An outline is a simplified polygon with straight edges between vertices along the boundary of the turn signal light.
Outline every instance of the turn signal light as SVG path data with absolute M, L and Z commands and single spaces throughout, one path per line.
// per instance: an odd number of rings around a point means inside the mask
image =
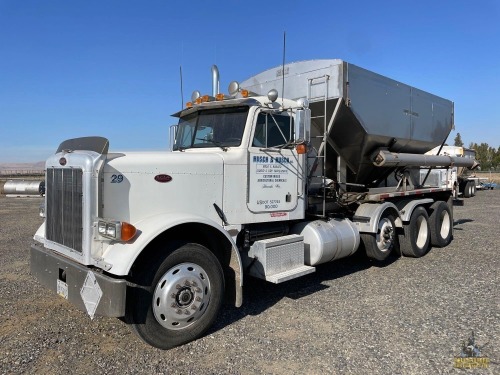
M 307 145 L 304 143 L 303 143 L 296 145 L 296 147 L 295 148 L 298 154 L 306 154 L 307 152 Z
M 121 225 L 121 240 L 126 242 L 127 241 L 128 241 L 134 237 L 137 231 L 135 227 L 135 226 L 126 222 L 122 222 Z
M 242 89 L 240 92 L 242 97 L 247 98 L 249 95 L 249 91 L 245 89 Z

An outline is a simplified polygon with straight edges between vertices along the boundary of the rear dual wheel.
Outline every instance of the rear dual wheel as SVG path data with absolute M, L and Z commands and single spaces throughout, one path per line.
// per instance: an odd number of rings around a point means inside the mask
M 361 237 L 368 257 L 374 259 L 381 261 L 386 259 L 393 250 L 398 248 L 398 240 L 396 234 L 395 220 L 393 215 L 389 214 L 384 214 L 381 218 L 378 223 L 377 233 L 361 233 Z
M 463 194 L 464 198 L 468 198 L 472 197 L 476 195 L 476 189 L 475 182 L 473 181 L 466 181 L 464 185 L 463 186 Z
M 434 204 L 431 207 L 432 212 L 429 218 L 430 231 L 431 239 L 431 245 L 439 247 L 444 247 L 448 245 L 451 241 L 453 232 L 453 217 L 452 212 L 449 206 L 445 201 L 439 201 Z
M 400 248 L 403 255 L 417 258 L 423 256 L 427 252 L 431 239 L 431 231 L 429 221 L 429 217 L 425 208 L 420 206 L 420 207 L 415 208 L 410 218 L 409 224 L 403 225 L 403 235 L 399 237 Z

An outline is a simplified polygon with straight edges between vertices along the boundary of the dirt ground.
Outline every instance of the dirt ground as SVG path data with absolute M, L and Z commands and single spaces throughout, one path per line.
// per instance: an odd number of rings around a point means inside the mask
M 0 265 L 0 374 L 86 374 L 90 373 L 123 374 L 145 373 L 156 374 L 421 374 L 437 373 L 500 374 L 500 271 L 499 256 L 500 190 L 481 191 L 454 210 L 454 241 L 444 249 L 434 248 L 421 259 L 394 257 L 383 263 L 372 262 L 361 254 L 318 267 L 314 274 L 277 285 L 250 278 L 245 279 L 244 302 L 242 308 L 224 307 L 215 325 L 203 338 L 169 351 L 157 350 L 143 343 L 118 319 L 98 317 L 93 320 L 58 296 L 43 288 L 29 273 L 29 250 L 33 235 L 43 220 L 37 215 L 41 198 L 8 198 L 0 195 Z M 454 357 L 458 355 L 463 341 L 467 341 L 472 332 L 483 356 L 487 356 L 490 362 L 489 369 L 461 370 L 453 369 Z

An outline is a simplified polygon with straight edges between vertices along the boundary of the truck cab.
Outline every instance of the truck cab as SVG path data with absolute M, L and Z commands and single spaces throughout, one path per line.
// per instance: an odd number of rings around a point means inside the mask
M 176 114 L 179 118 L 179 123 L 175 128 L 175 141 L 171 147 L 174 153 L 215 153 L 223 160 L 224 178 L 221 211 L 224 215 L 223 221 L 227 224 L 236 225 L 251 223 L 303 219 L 305 215 L 305 181 L 306 155 L 303 148 L 307 141 L 304 137 L 305 130 L 310 126 L 306 114 L 308 109 L 288 100 L 285 107 L 264 97 L 255 97 L 229 100 L 222 102 L 213 101 L 194 106 Z

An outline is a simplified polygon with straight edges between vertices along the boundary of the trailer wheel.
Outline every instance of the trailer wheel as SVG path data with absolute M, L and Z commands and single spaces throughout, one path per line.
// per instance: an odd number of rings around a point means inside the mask
M 471 181 L 467 181 L 464 186 L 463 190 L 463 194 L 464 198 L 469 198 L 471 197 L 472 189 Z
M 476 194 L 476 186 L 475 181 L 471 181 L 471 197 L 474 197 Z
M 422 206 L 415 208 L 412 214 L 409 223 L 403 226 L 404 235 L 401 235 L 399 240 L 400 244 L 400 248 L 403 255 L 417 258 L 424 256 L 428 249 L 430 241 L 430 233 L 429 218 L 425 209 Z
M 366 253 L 368 257 L 374 259 L 382 261 L 388 257 L 392 250 L 398 247 L 398 240 L 396 234 L 394 217 L 390 214 L 384 214 L 381 218 L 378 223 L 377 233 L 361 233 L 361 238 L 365 247 Z
M 162 349 L 167 349 L 187 343 L 200 337 L 208 330 L 215 320 L 223 300 L 224 278 L 221 266 L 217 258 L 206 248 L 198 244 L 189 243 L 181 246 L 165 257 L 159 259 L 158 263 L 151 262 L 152 267 L 144 267 L 135 281 L 139 286 L 132 289 L 130 298 L 127 298 L 127 313 L 126 320 L 142 340 L 155 347 Z
M 451 211 L 447 203 L 443 201 L 440 201 L 435 203 L 432 208 L 433 210 L 429 218 L 431 240 L 431 244 L 434 246 L 443 247 L 447 246 L 451 241 L 452 235 L 452 228 L 453 224 Z

